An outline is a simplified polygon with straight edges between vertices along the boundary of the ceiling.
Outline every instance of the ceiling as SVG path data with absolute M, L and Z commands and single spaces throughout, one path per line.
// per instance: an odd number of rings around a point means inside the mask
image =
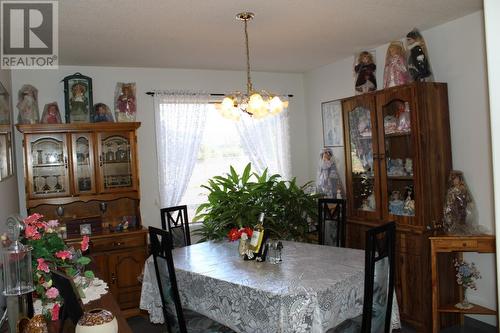
M 252 70 L 278 72 L 304 72 L 345 58 L 363 49 L 368 49 L 403 37 L 414 27 L 424 30 L 482 9 L 482 0 L 274 0 L 64 0 L 59 2 L 59 21 L 60 65 L 78 65 L 181 68 L 231 70 L 245 69 L 243 24 L 235 19 L 235 14 L 246 10 L 255 12 L 256 17 L 249 25 L 250 50 Z

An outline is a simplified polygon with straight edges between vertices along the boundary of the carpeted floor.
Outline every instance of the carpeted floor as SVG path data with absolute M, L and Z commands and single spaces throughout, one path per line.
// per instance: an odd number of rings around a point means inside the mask
M 498 332 L 496 328 L 474 319 L 466 317 L 464 327 L 452 327 L 441 331 L 441 333 L 493 333 Z M 138 316 L 136 317 L 132 317 L 127 320 L 128 323 L 134 333 L 166 333 L 167 331 L 166 327 L 162 324 L 151 324 L 146 316 Z M 413 333 L 416 331 L 411 328 L 403 327 L 404 328 L 398 332 L 405 333 Z

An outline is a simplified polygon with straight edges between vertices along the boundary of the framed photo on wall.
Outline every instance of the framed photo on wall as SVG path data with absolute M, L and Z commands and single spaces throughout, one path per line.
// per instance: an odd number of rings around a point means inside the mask
M 93 106 L 92 85 L 92 79 L 79 73 L 75 73 L 75 74 L 68 76 L 63 79 L 64 83 L 65 109 L 65 113 L 66 123 L 91 123 L 91 111 Z
M 335 101 L 323 102 L 321 105 L 322 116 L 323 130 L 323 134 L 324 146 L 327 147 L 343 146 L 343 132 L 342 109 L 340 100 Z

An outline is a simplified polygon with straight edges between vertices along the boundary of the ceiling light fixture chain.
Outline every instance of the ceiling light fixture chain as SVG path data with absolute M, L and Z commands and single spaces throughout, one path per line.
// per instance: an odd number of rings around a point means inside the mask
M 224 117 L 235 120 L 239 120 L 241 112 L 246 113 L 254 118 L 261 118 L 270 115 L 278 114 L 288 107 L 288 101 L 277 96 L 269 93 L 263 90 L 259 91 L 254 91 L 251 79 L 250 52 L 249 48 L 248 21 L 254 18 L 254 13 L 248 12 L 243 12 L 236 15 L 236 18 L 244 22 L 245 49 L 246 53 L 247 87 L 246 94 L 237 91 L 231 94 L 226 95 L 221 103 L 216 104 L 216 107 Z

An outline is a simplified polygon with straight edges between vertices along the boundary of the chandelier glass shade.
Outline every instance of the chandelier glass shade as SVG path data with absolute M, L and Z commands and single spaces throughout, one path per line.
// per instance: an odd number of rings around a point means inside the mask
M 238 91 L 225 95 L 221 103 L 216 103 L 217 110 L 226 118 L 236 120 L 240 119 L 241 112 L 247 113 L 254 118 L 262 118 L 271 115 L 279 114 L 288 107 L 288 102 L 286 98 L 275 95 L 263 90 L 258 91 L 253 89 L 250 73 L 250 64 L 249 49 L 247 25 L 248 21 L 254 18 L 254 14 L 250 12 L 244 12 L 236 15 L 236 18 L 244 22 L 245 44 L 246 49 L 247 71 L 247 92 L 242 92 Z

